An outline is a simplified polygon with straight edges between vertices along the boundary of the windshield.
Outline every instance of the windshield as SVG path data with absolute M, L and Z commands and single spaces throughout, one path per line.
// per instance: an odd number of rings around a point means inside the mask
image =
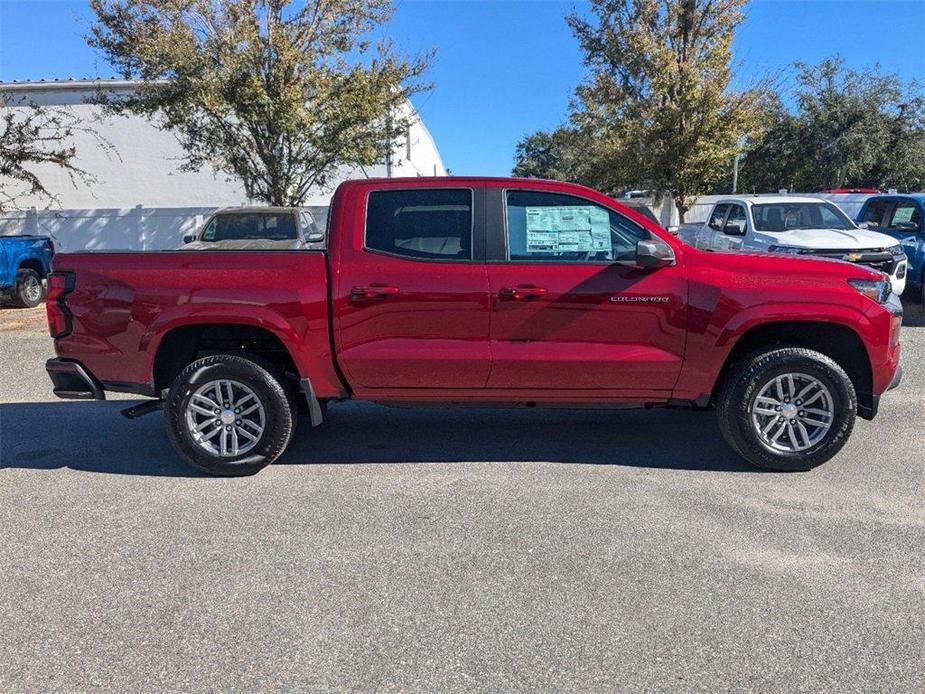
M 232 213 L 218 215 L 210 222 L 202 236 L 202 241 L 251 240 L 293 240 L 298 238 L 294 214 L 288 213 Z
M 832 203 L 821 202 L 781 202 L 765 204 L 753 204 L 752 209 L 755 229 L 759 231 L 774 232 L 781 232 L 799 229 L 831 229 L 846 230 L 855 228 L 853 222 Z

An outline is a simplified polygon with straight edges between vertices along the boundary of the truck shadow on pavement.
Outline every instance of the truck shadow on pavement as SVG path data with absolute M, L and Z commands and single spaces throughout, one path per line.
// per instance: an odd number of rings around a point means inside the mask
M 736 456 L 721 438 L 713 412 L 682 410 L 586 410 L 475 408 L 393 408 L 366 403 L 350 402 L 333 404 L 322 427 L 312 429 L 303 416 L 292 444 L 276 465 L 419 463 L 563 463 L 727 472 L 761 472 Z M 66 468 L 77 471 L 146 476 L 202 477 L 179 460 L 169 443 L 161 416 L 155 414 L 130 422 L 117 413 L 131 403 L 121 402 L 64 402 L 0 404 L 0 469 L 48 470 Z

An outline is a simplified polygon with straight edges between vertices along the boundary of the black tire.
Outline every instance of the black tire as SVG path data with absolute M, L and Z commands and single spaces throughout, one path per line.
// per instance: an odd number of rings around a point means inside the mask
M 813 350 L 796 347 L 787 347 L 750 355 L 733 366 L 718 392 L 717 412 L 720 430 L 726 441 L 744 459 L 756 466 L 777 471 L 806 471 L 824 463 L 837 454 L 847 441 L 856 420 L 857 402 L 854 386 L 845 371 L 829 357 Z M 832 415 L 830 427 L 817 443 L 802 451 L 788 451 L 774 450 L 763 442 L 752 420 L 751 408 L 762 388 L 776 377 L 787 373 L 794 374 L 806 374 L 826 386 L 832 402 Z
M 44 284 L 39 273 L 31 269 L 20 269 L 17 274 L 14 286 L 11 293 L 12 304 L 17 307 L 30 308 L 37 306 L 44 301 L 46 293 Z
M 284 376 L 269 363 L 256 357 L 246 357 L 235 355 L 216 355 L 200 359 L 187 366 L 176 378 L 169 391 L 165 405 L 166 425 L 171 442 L 180 456 L 193 467 L 208 474 L 222 476 L 245 476 L 254 474 L 273 462 L 284 452 L 292 438 L 297 422 L 295 398 Z M 218 452 L 211 453 L 195 439 L 187 424 L 187 410 L 197 390 L 210 382 L 225 379 L 230 380 L 249 388 L 263 407 L 265 425 L 252 449 L 240 455 L 221 456 Z

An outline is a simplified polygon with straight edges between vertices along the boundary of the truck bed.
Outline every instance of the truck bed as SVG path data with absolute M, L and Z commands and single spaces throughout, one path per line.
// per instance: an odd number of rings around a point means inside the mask
M 164 338 L 178 329 L 233 321 L 271 332 L 288 350 L 299 373 L 309 375 L 319 397 L 334 397 L 343 391 L 332 361 L 328 296 L 328 274 L 325 254 L 311 251 L 265 251 L 241 251 L 92 252 L 59 254 L 54 258 L 53 271 L 76 273 L 76 287 L 66 296 L 73 327 L 69 335 L 56 341 L 60 358 L 77 357 L 107 389 L 154 395 L 164 384 L 155 382 L 155 355 Z

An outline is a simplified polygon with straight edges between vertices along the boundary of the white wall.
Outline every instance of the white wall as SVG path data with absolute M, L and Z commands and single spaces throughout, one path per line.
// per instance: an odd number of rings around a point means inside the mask
M 216 208 L 210 207 L 160 208 L 144 208 L 140 207 L 126 209 L 48 210 L 31 210 L 0 215 L 0 235 L 17 234 L 36 234 L 52 237 L 58 251 L 107 250 L 164 250 L 175 249 L 182 245 L 184 235 L 197 231 Z M 321 228 L 326 224 L 327 206 L 312 206 L 311 210 Z
M 157 128 L 155 124 L 139 116 L 102 117 L 99 107 L 87 104 L 100 83 L 113 93 L 132 89 L 132 81 L 66 81 L 62 82 L 0 84 L 0 91 L 10 97 L 12 103 L 31 103 L 66 108 L 111 144 L 116 153 L 107 152 L 90 133 L 76 133 L 71 141 L 77 151 L 76 165 L 92 174 L 97 182 L 91 186 L 74 186 L 66 172 L 55 166 L 38 166 L 34 169 L 45 186 L 59 198 L 47 211 L 47 201 L 27 194 L 17 201 L 21 209 L 38 208 L 34 220 L 20 212 L 0 214 L 0 233 L 44 233 L 57 235 L 60 249 L 78 250 L 84 242 L 87 248 L 126 248 L 149 249 L 174 247 L 183 234 L 196 228 L 214 208 L 249 203 L 241 184 L 207 168 L 192 173 L 179 170 L 184 153 L 173 135 Z M 414 121 L 408 136 L 396 141 L 391 170 L 392 177 L 447 175 L 431 135 L 408 103 L 407 108 Z M 387 176 L 385 164 L 371 167 L 343 167 L 329 188 L 311 190 L 306 206 L 327 207 L 336 184 L 345 179 Z M 14 111 L 25 107 L 13 105 Z

